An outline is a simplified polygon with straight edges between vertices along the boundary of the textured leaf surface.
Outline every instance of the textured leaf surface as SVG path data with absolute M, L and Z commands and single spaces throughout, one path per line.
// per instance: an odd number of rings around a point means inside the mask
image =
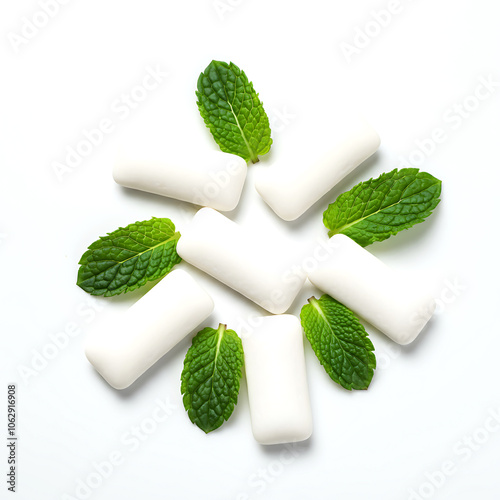
M 218 145 L 222 151 L 234 154 L 254 163 L 258 161 L 258 155 L 262 155 L 268 152 L 272 143 L 268 117 L 258 96 L 244 72 L 232 63 L 228 64 L 220 61 L 212 61 L 198 79 L 196 95 L 198 99 L 197 103 L 200 113 Z
M 241 340 L 233 330 L 227 330 L 225 325 L 220 324 L 217 330 L 212 328 L 205 328 L 195 336 L 184 360 L 184 367 L 181 377 L 181 388 L 184 406 L 191 421 L 206 433 L 213 431 L 222 425 L 231 415 L 237 402 L 240 385 L 241 371 L 243 364 L 243 350 Z
M 399 232 L 425 220 L 439 203 L 441 190 L 441 181 L 426 173 L 414 168 L 408 168 L 399 170 L 395 169 L 376 178 L 358 184 L 349 191 L 342 194 L 328 207 L 323 216 L 324 225 L 329 229 L 329 237 L 341 233 L 348 236 L 362 246 L 366 246 L 376 241 L 382 241 Z
M 152 218 L 151 220 L 134 223 L 110 233 L 91 244 L 80 260 L 77 284 L 87 292 L 93 295 L 111 296 L 137 289 L 151 280 L 155 280 L 167 274 L 181 260 L 175 248 L 181 233 L 175 232 L 175 225 L 167 218 Z
M 346 389 L 366 389 L 371 382 L 376 364 L 373 345 L 368 336 L 363 326 L 349 309 L 328 295 L 323 295 L 319 300 L 313 297 L 309 301 L 302 309 L 300 314 L 302 326 L 309 341 L 316 355 L 330 377 Z

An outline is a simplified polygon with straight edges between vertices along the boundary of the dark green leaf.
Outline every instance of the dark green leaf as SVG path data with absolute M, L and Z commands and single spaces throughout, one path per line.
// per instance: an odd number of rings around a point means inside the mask
M 77 284 L 87 292 L 93 295 L 112 296 L 137 289 L 149 281 L 158 279 L 169 273 L 173 266 L 182 260 L 175 249 L 181 233 L 175 232 L 175 225 L 167 218 L 152 218 L 151 220 L 134 223 L 110 233 L 91 244 L 80 260 L 80 267 L 78 273 Z
M 345 234 L 362 246 L 366 246 L 376 241 L 382 241 L 399 232 L 425 220 L 439 203 L 441 190 L 441 181 L 426 173 L 414 168 L 406 168 L 385 173 L 378 177 L 358 184 L 349 191 L 342 194 L 327 209 L 324 213 L 323 220 L 325 225 L 329 230 L 329 237 L 339 233 Z
M 222 151 L 240 156 L 246 161 L 250 160 L 254 163 L 259 162 L 258 156 L 268 152 L 272 143 L 268 117 L 258 96 L 244 72 L 232 63 L 228 64 L 220 61 L 212 61 L 198 79 L 196 95 L 198 99 L 197 103 L 200 113 L 218 145 Z
M 231 415 L 237 402 L 240 385 L 241 371 L 243 364 L 243 350 L 241 340 L 233 330 L 227 330 L 225 325 L 220 324 L 217 330 L 212 328 L 205 328 L 195 336 L 184 360 L 184 367 L 181 377 L 181 388 L 184 406 L 191 421 L 206 433 L 213 431 L 222 425 Z
M 323 295 L 319 300 L 313 297 L 309 301 L 302 309 L 300 314 L 302 326 L 309 341 L 320 362 L 333 380 L 349 390 L 354 389 L 366 389 L 371 382 L 376 364 L 373 345 L 369 339 L 364 327 L 349 309 L 328 295 Z

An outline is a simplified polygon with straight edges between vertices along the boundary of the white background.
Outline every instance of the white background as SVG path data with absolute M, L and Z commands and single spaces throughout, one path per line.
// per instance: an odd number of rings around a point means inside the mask
M 497 149 L 500 130 L 500 86 L 496 86 L 480 103 L 472 98 L 482 78 L 500 82 L 498 12 L 495 0 L 458 1 L 402 0 L 383 28 L 373 15 L 396 4 L 383 0 L 297 2 L 250 0 L 197 1 L 68 1 L 45 25 L 20 42 L 23 26 L 41 10 L 37 1 L 4 2 L 0 16 L 2 43 L 0 183 L 1 368 L 0 435 L 6 434 L 7 383 L 18 384 L 18 492 L 13 496 L 2 478 L 0 497 L 28 500 L 83 498 L 76 485 L 91 478 L 90 499 L 282 499 L 401 500 L 417 498 L 494 500 L 500 498 L 500 433 L 488 415 L 500 412 L 497 309 L 499 304 L 497 191 L 500 179 Z M 208 436 L 191 424 L 182 407 L 179 379 L 190 338 L 185 339 L 132 387 L 120 393 L 107 385 L 86 360 L 83 351 L 85 336 L 107 318 L 118 317 L 145 292 L 145 288 L 118 298 L 92 300 L 75 284 L 79 258 L 91 241 L 118 227 L 155 216 L 172 218 L 181 232 L 197 208 L 171 200 L 122 189 L 112 181 L 111 169 L 116 149 L 123 143 L 173 154 L 194 148 L 216 148 L 197 111 L 194 92 L 198 75 L 212 59 L 232 61 L 244 69 L 258 91 L 273 124 L 273 152 L 250 169 L 239 208 L 228 215 L 242 225 L 281 237 L 287 252 L 300 262 L 326 235 L 321 216 L 328 203 L 356 183 L 399 166 L 403 157 L 443 180 L 442 203 L 427 222 L 369 249 L 394 268 L 424 275 L 439 301 L 438 312 L 422 335 L 410 346 L 400 348 L 367 325 L 380 364 L 368 391 L 348 392 L 331 381 L 306 344 L 307 367 L 314 418 L 314 436 L 290 454 L 283 446 L 262 447 L 252 439 L 245 381 L 234 414 L 222 428 Z M 254 191 L 254 175 L 293 152 L 301 162 L 313 151 L 327 147 L 328 127 L 335 123 L 335 102 L 358 105 L 383 138 L 379 153 L 356 170 L 297 222 L 286 223 L 277 218 Z M 184 263 L 215 297 L 217 309 L 205 324 L 214 326 L 220 321 L 241 332 L 247 317 L 263 314 L 263 310 Z M 75 147 L 105 117 L 114 127 L 81 163 L 58 179 L 53 162 L 64 162 L 68 146 Z M 149 66 L 169 73 L 133 110 L 124 109 L 115 101 L 141 83 Z M 100 482 L 93 464 L 106 461 L 113 452 L 123 460 Z M 75 323 L 80 331 L 54 353 L 52 337 Z M 167 420 L 153 426 L 158 397 L 176 407 Z M 309 296 L 321 293 L 308 284 L 289 311 L 297 315 Z M 148 432 L 137 447 L 127 442 L 134 427 L 143 425 Z M 446 139 L 434 147 L 428 141 L 437 127 L 444 130 Z M 7 447 L 1 444 L 0 469 L 5 479 Z M 454 464 L 446 477 L 437 472 L 450 461 Z M 427 154 L 416 153 L 418 141 L 427 143 Z M 465 100 L 469 110 L 458 119 L 458 108 Z M 356 53 L 346 56 L 346 44 L 356 44 Z M 44 348 L 54 358 L 40 362 Z M 286 139 L 303 135 L 304 141 Z

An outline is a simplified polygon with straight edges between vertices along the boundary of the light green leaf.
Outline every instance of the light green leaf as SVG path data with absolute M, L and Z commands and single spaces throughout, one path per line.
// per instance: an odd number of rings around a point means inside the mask
M 93 295 L 112 296 L 137 289 L 149 281 L 159 279 L 168 273 L 181 260 L 175 248 L 181 233 L 175 232 L 175 225 L 167 218 L 152 218 L 151 220 L 134 223 L 110 233 L 91 244 L 81 258 L 77 281 L 77 285 L 87 292 Z
M 220 61 L 212 61 L 198 79 L 196 95 L 198 99 L 197 103 L 200 113 L 218 145 L 222 151 L 240 156 L 246 161 L 259 162 L 258 155 L 263 155 L 269 151 L 272 143 L 269 121 L 259 97 L 245 73 L 232 63 L 228 64 Z
M 342 194 L 328 207 L 323 216 L 324 225 L 329 229 L 329 237 L 341 233 L 348 236 L 362 246 L 366 246 L 376 241 L 382 241 L 399 232 L 425 220 L 429 216 L 440 201 L 441 181 L 426 173 L 414 168 L 407 168 L 384 173 L 377 178 L 358 184 L 349 191 Z
M 370 384 L 376 364 L 373 345 L 369 338 L 363 326 L 349 309 L 328 295 L 323 295 L 319 300 L 314 297 L 302 308 L 300 316 L 303 329 L 316 355 L 330 377 L 346 389 L 366 389 Z
M 231 415 L 237 402 L 240 385 L 241 371 L 243 364 L 243 350 L 241 340 L 233 330 L 227 330 L 226 325 L 220 324 L 218 329 L 206 328 L 199 332 L 194 338 L 185 358 L 183 371 L 181 377 L 181 390 L 184 406 L 191 421 L 206 433 L 213 431 L 222 425 Z

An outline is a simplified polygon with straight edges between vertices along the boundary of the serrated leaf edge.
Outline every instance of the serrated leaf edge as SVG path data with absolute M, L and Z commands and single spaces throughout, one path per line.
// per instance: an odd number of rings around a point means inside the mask
M 328 236 L 331 237 L 337 234 L 344 234 L 344 231 L 377 214 L 385 210 L 401 203 L 401 199 L 397 202 L 371 213 L 368 215 L 343 226 L 340 230 L 332 230 L 327 226 L 326 219 L 326 214 L 330 206 L 334 204 L 341 196 L 351 191 L 368 182 L 375 181 L 385 175 L 393 174 L 395 172 L 399 170 L 396 168 L 389 172 L 383 173 L 376 178 L 371 178 L 367 181 L 363 181 L 357 184 L 350 189 L 339 195 L 335 201 L 328 206 L 323 215 L 324 226 L 329 229 Z M 424 219 L 430 215 L 440 202 L 440 198 L 442 181 L 429 174 L 426 172 L 422 172 L 416 168 L 407 168 L 402 170 L 414 171 L 410 175 L 414 175 L 417 177 L 404 189 L 406 190 L 417 179 L 419 174 L 424 174 L 430 177 L 436 181 L 432 185 L 439 185 L 439 191 L 436 195 L 434 206 L 428 210 L 427 210 L 418 215 L 423 219 Z M 382 240 L 373 235 L 369 237 L 369 242 L 362 246 L 367 246 L 377 241 L 382 241 L 389 238 L 389 235 Z M 391 235 L 395 235 L 402 230 L 395 229 L 391 231 L 386 231 Z M 404 228 L 403 230 L 407 230 L 422 221 L 416 221 L 413 225 L 408 228 Z M 378 186 L 376 186 L 371 189 L 375 191 Z
M 332 335 L 336 338 L 341 349 L 345 353 L 340 341 L 334 332 L 329 322 L 320 305 L 320 299 L 328 295 L 324 295 L 319 299 L 317 299 L 313 296 L 307 300 L 310 306 L 317 310 L 324 322 L 328 327 Z M 351 391 L 353 390 L 367 390 L 373 378 L 373 373 L 365 388 L 355 388 L 352 383 L 346 384 L 344 380 L 340 377 L 333 378 L 333 376 L 325 369 L 326 373 L 332 380 L 340 385 L 347 390 Z M 363 338 L 369 342 L 371 348 L 367 350 L 374 356 L 367 365 L 369 369 L 376 370 L 376 360 L 374 352 L 375 349 L 366 331 L 363 327 L 365 334 Z M 314 348 L 313 350 L 321 365 L 325 368 L 325 364 L 322 357 L 318 356 Z M 344 307 L 349 311 L 358 322 L 359 321 L 355 314 L 348 308 L 339 302 Z M 312 348 L 312 342 L 306 332 L 306 337 L 311 345 Z M 301 310 L 301 323 L 302 321 L 302 311 L 307 305 L 306 303 Z M 305 322 L 301 324 L 305 332 L 306 330 L 304 324 Z M 360 323 L 358 323 L 362 326 L 364 326 Z

